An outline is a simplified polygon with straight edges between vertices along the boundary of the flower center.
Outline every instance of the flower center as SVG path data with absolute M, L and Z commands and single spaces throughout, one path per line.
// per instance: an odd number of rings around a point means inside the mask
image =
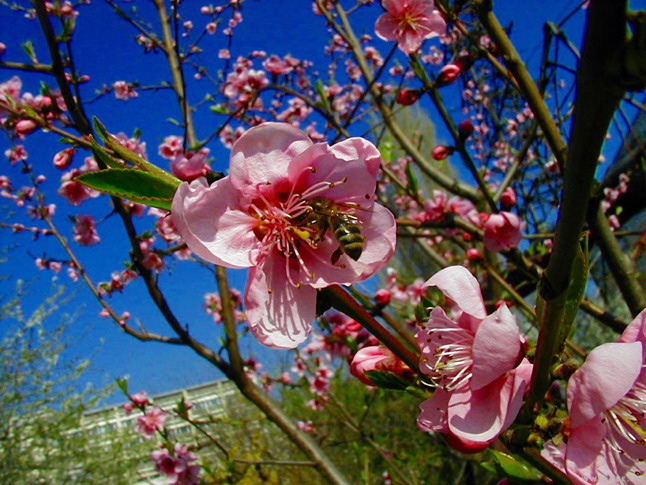
M 398 29 L 402 35 L 408 30 L 416 31 L 421 17 L 420 13 L 414 10 L 410 9 L 406 9 L 397 20 L 398 20 Z
M 428 375 L 433 385 L 441 387 L 450 392 L 468 382 L 472 376 L 473 359 L 472 355 L 473 335 L 460 327 L 437 326 L 427 329 L 428 341 L 433 349 L 432 357 L 422 357 L 422 364 L 426 367 Z
M 626 442 L 637 446 L 646 447 L 646 383 L 638 381 L 626 395 L 610 409 L 606 411 L 603 421 L 607 429 L 606 440 L 610 448 L 618 470 L 634 473 L 638 476 L 643 476 L 646 471 L 646 464 L 643 459 L 635 461 L 634 454 L 623 449 L 622 444 Z
M 327 230 L 326 222 L 307 216 L 313 213 L 312 201 L 316 199 L 321 200 L 319 194 L 347 181 L 347 177 L 334 181 L 321 181 L 297 193 L 294 185 L 287 191 L 282 192 L 278 191 L 274 192 L 263 190 L 263 186 L 272 185 L 271 181 L 258 186 L 258 197 L 249 205 L 249 213 L 259 221 L 254 231 L 260 242 L 261 257 L 267 257 L 272 251 L 276 251 L 285 257 L 286 272 L 289 283 L 298 288 L 301 283 L 296 283 L 292 274 L 303 269 L 310 279 L 315 278 L 316 274 L 309 270 L 302 256 L 302 247 L 316 248 Z M 308 167 L 304 170 L 313 173 L 317 172 L 315 167 Z

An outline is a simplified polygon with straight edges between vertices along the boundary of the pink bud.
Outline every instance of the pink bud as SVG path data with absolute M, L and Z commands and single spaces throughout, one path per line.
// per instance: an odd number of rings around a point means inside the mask
M 389 290 L 385 289 L 382 288 L 377 291 L 374 298 L 377 304 L 381 306 L 385 306 L 389 304 L 391 299 L 391 293 Z
M 436 82 L 438 86 L 442 86 L 450 84 L 456 81 L 461 73 L 461 69 L 458 65 L 454 64 L 447 64 L 440 70 L 437 78 Z
M 20 136 L 28 135 L 33 132 L 38 128 L 38 124 L 34 121 L 30 119 L 24 119 L 17 122 L 14 128 L 15 133 Z
M 6 50 L 6 45 L 4 43 L 0 42 L 0 56 L 2 56 Z
M 379 364 L 388 357 L 383 351 L 383 348 L 379 346 L 373 346 L 360 349 L 355 355 L 351 363 L 350 368 L 351 373 L 366 385 L 373 385 L 372 381 L 366 376 L 366 372 L 377 370 Z
M 471 248 L 466 251 L 466 255 L 469 260 L 474 261 L 480 261 L 484 259 L 484 257 L 482 253 L 479 249 L 475 248 Z
M 502 204 L 507 207 L 512 207 L 516 205 L 517 200 L 515 192 L 512 187 L 508 187 L 508 188 L 504 190 L 499 199 Z
M 377 371 L 390 372 L 402 376 L 410 375 L 411 369 L 385 347 L 379 346 L 368 346 L 360 349 L 354 356 L 350 365 L 350 370 L 352 374 L 365 384 L 370 385 L 375 385 L 366 375 L 366 372 Z
M 469 137 L 474 131 L 474 126 L 470 119 L 466 119 L 459 123 L 458 127 L 458 131 L 460 136 L 463 140 Z
M 420 90 L 416 90 L 403 88 L 397 93 L 396 102 L 401 105 L 408 106 L 414 104 L 420 97 L 422 93 Z
M 53 163 L 56 168 L 63 170 L 69 167 L 73 157 L 75 150 L 74 148 L 68 148 L 59 152 L 54 156 Z
M 451 147 L 443 145 L 438 145 L 431 151 L 432 158 L 435 160 L 440 161 L 445 159 L 453 153 L 455 149 Z

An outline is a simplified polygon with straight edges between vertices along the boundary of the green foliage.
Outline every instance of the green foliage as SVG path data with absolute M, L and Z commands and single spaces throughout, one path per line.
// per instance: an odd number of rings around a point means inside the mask
M 313 437 L 334 461 L 351 483 L 364 484 L 383 484 L 385 472 L 389 473 L 394 483 L 411 485 L 469 483 L 487 484 L 496 483 L 497 479 L 478 464 L 484 459 L 484 454 L 472 455 L 461 455 L 447 447 L 442 436 L 438 434 L 433 435 L 419 431 L 415 424 L 419 411 L 420 397 L 409 393 L 381 389 L 369 390 L 357 380 L 339 373 L 333 381 L 329 399 L 321 411 L 313 411 L 307 404 L 312 397 L 306 385 L 282 390 L 282 405 L 296 419 L 313 422 L 314 430 Z
M 73 319 L 68 315 L 61 315 L 62 324 L 51 327 L 49 321 L 60 312 L 63 291 L 61 287 L 29 315 L 25 315 L 21 303 L 24 295 L 19 284 L 15 297 L 0 306 L 0 327 L 3 337 L 0 341 L 0 484 L 14 485 L 59 484 L 130 484 L 134 482 L 136 465 L 139 457 L 132 446 L 133 434 L 130 430 L 120 430 L 101 435 L 101 441 L 97 442 L 91 430 L 84 427 L 84 413 L 98 403 L 112 389 L 78 391 L 78 381 L 89 364 L 87 360 L 64 361 L 62 354 L 68 346 L 66 331 Z
M 77 176 L 77 180 L 85 185 L 101 192 L 165 210 L 170 210 L 172 199 L 177 187 L 173 183 L 149 173 L 134 169 L 111 169 L 85 173 Z

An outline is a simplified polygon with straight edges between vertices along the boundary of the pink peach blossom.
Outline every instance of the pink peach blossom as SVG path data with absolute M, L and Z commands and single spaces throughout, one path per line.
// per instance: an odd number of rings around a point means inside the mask
M 197 459 L 196 455 L 188 450 L 187 445 L 176 443 L 173 448 L 172 455 L 166 447 L 153 451 L 150 457 L 155 463 L 155 467 L 159 472 L 165 476 L 167 485 L 195 485 L 199 484 L 200 465 L 190 464 Z
M 138 93 L 135 91 L 133 86 L 124 81 L 116 81 L 113 85 L 114 93 L 116 98 L 125 101 L 138 96 Z
M 170 165 L 173 174 L 181 180 L 190 181 L 203 175 L 207 167 L 206 162 L 209 152 L 209 148 L 203 148 L 196 152 L 191 152 L 181 153 L 176 156 Z
M 568 383 L 567 397 L 570 425 L 570 434 L 567 443 L 557 447 L 550 441 L 542 455 L 565 472 L 576 485 L 622 483 L 633 485 L 646 484 L 646 446 L 644 442 L 646 431 L 646 312 L 644 309 L 627 327 L 617 342 L 604 344 L 591 351 L 585 362 L 571 377 Z
M 174 160 L 177 156 L 183 153 L 183 138 L 178 136 L 171 135 L 164 138 L 162 144 L 159 145 L 158 150 L 159 155 L 166 159 L 170 160 Z
M 171 213 L 175 226 L 191 250 L 209 262 L 232 268 L 250 268 L 245 296 L 246 313 L 250 328 L 259 341 L 271 347 L 294 348 L 306 338 L 315 315 L 316 290 L 334 284 L 350 284 L 366 279 L 385 265 L 394 252 L 396 234 L 393 214 L 373 200 L 381 158 L 375 146 L 361 138 L 351 138 L 332 146 L 323 143 L 313 144 L 306 134 L 290 125 L 279 123 L 264 123 L 247 131 L 235 143 L 232 149 L 229 175 L 208 186 L 204 178 L 180 185 L 173 200 Z M 342 252 L 337 261 L 333 256 L 339 253 L 339 243 L 330 229 L 322 232 L 320 226 L 307 218 L 314 212 L 310 205 L 313 199 L 328 201 L 347 214 L 360 230 L 365 242 L 360 256 L 355 259 Z
M 137 422 L 134 429 L 146 439 L 152 439 L 156 431 L 160 431 L 164 429 L 164 425 L 167 417 L 167 413 L 156 406 L 154 406 L 146 411 L 146 414 L 137 418 Z
M 377 36 L 384 40 L 397 42 L 399 49 L 409 55 L 420 48 L 424 39 L 431 38 L 443 34 L 446 28 L 446 23 L 435 7 L 433 0 L 383 0 L 382 4 L 386 11 L 376 22 L 375 29 Z
M 512 213 L 503 211 L 497 214 L 491 214 L 484 223 L 484 233 L 483 240 L 486 248 L 492 251 L 501 251 L 515 248 L 522 239 L 521 228 L 521 221 L 519 217 Z
M 425 283 L 425 287 L 437 287 L 454 306 L 450 316 L 440 307 L 434 308 L 427 323 L 418 330 L 416 338 L 421 350 L 420 369 L 437 388 L 431 398 L 421 404 L 418 425 L 422 430 L 445 433 L 453 446 L 464 451 L 476 451 L 485 447 L 496 439 L 514 420 L 521 406 L 524 393 L 528 386 L 533 366 L 523 358 L 522 340 L 515 318 L 504 304 L 491 315 L 487 315 L 478 281 L 465 267 L 453 266 L 441 270 Z
M 91 246 L 101 241 L 97 233 L 94 218 L 92 215 L 79 214 L 75 216 L 74 235 L 73 240 L 84 246 Z
M 98 170 L 98 165 L 92 157 L 86 157 L 84 165 L 79 169 L 72 169 L 71 171 L 64 173 L 61 179 L 61 185 L 58 191 L 58 194 L 66 198 L 70 204 L 77 206 L 85 200 L 97 197 L 101 194 L 97 191 L 89 188 L 74 179 L 82 173 Z

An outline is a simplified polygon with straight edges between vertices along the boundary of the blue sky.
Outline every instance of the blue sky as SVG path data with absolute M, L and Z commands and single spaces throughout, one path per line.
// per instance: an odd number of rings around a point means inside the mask
M 131 390 L 147 389 L 152 394 L 220 377 L 219 373 L 188 350 L 154 343 L 141 343 L 125 335 L 109 321 L 98 318 L 99 306 L 81 284 L 74 285 L 62 274 L 56 279 L 75 293 L 71 309 L 81 308 L 73 328 L 80 340 L 71 353 L 91 357 L 94 362 L 86 377 L 88 381 L 103 383 L 124 375 L 131 375 Z M 93 4 L 81 9 L 74 45 L 77 66 L 93 80 L 82 88 L 83 97 L 92 98 L 95 89 L 118 80 L 135 81 L 147 85 L 171 79 L 162 54 L 144 55 L 132 40 L 135 33 L 132 27 L 117 18 L 105 1 L 94 0 Z M 281 55 L 290 53 L 296 58 L 313 60 L 323 74 L 327 65 L 322 49 L 327 36 L 323 18 L 312 15 L 310 0 L 249 0 L 244 3 L 244 20 L 236 30 L 231 50 L 233 58 L 257 49 Z M 131 134 L 135 128 L 141 129 L 151 160 L 165 168 L 168 163 L 157 156 L 157 145 L 165 135 L 182 133 L 166 121 L 167 117 L 181 118 L 173 95 L 169 90 L 156 93 L 140 92 L 139 98 L 126 102 L 115 100 L 111 95 L 85 107 L 88 114 L 98 116 L 111 131 Z M 216 346 L 219 332 L 202 309 L 203 293 L 215 290 L 215 284 L 208 272 L 179 261 L 173 266 L 172 274 L 162 274 L 161 285 L 173 301 L 180 320 L 190 324 L 191 330 Z M 577 1 L 561 0 L 519 2 L 506 0 L 494 3 L 503 26 L 513 19 L 513 38 L 525 60 L 533 65 L 539 61 L 542 38 L 542 24 L 547 19 L 558 20 L 576 5 Z M 0 234 L 2 245 L 15 245 L 7 262 L 0 265 L 0 274 L 10 274 L 12 279 L 0 285 L 0 294 L 10 294 L 16 279 L 34 280 L 33 293 L 28 302 L 32 305 L 49 292 L 51 274 L 36 270 L 32 256 L 64 257 L 62 250 L 50 239 L 31 244 L 29 235 L 13 235 L 4 229 Z M 127 257 L 128 251 L 123 229 L 115 217 L 98 226 L 102 244 L 91 248 L 74 247 L 95 281 L 106 281 Z M 26 57 L 19 51 L 19 43 L 31 38 L 41 62 L 48 62 L 48 56 L 36 23 L 3 9 L 0 13 L 0 41 L 8 45 L 4 60 L 25 61 Z M 51 164 L 52 157 L 61 147 L 52 134 L 36 133 L 27 142 L 30 160 L 50 180 L 45 186 L 49 202 L 57 204 L 59 216 L 71 213 L 65 201 L 55 194 L 60 174 Z M 156 309 L 148 302 L 142 282 L 135 282 L 129 290 L 112 299 L 117 312 L 127 310 L 151 330 L 166 333 L 166 327 Z M 216 56 L 218 49 L 225 46 L 224 36 L 219 33 L 207 39 L 200 61 L 214 71 L 224 65 Z M 287 353 L 261 348 L 246 338 L 242 350 L 254 352 L 270 369 L 286 359 Z M 202 109 L 195 118 L 199 138 L 206 136 L 218 122 L 207 109 Z M 358 33 L 373 33 L 373 23 L 382 10 L 374 4 L 354 26 Z M 208 145 L 215 159 L 214 170 L 226 170 L 229 152 L 216 140 Z M 199 31 L 207 21 L 199 12 L 200 2 L 187 2 L 183 11 Z M 104 201 L 93 200 L 83 204 L 82 213 L 94 213 L 97 218 L 108 215 L 109 210 Z M 193 103 L 199 102 L 204 92 L 189 72 L 189 99 Z M 37 92 L 39 79 L 36 75 L 22 74 L 25 91 Z M 151 2 L 120 3 L 125 8 L 136 4 L 144 18 L 151 18 Z M 5 160 L 0 160 L 0 172 L 18 180 L 20 176 Z M 234 287 L 243 288 L 244 271 L 229 271 Z M 71 223 L 58 216 L 62 230 L 70 231 Z M 390 47 L 386 42 L 377 41 L 384 56 Z M 9 146 L 7 137 L 0 139 L 0 153 Z M 16 73 L 1 71 L 0 83 Z M 576 30 L 581 24 L 580 17 L 570 25 Z M 632 3 L 643 8 L 646 1 Z M 439 129 L 439 139 L 447 136 Z M 150 223 L 140 223 L 143 229 Z

